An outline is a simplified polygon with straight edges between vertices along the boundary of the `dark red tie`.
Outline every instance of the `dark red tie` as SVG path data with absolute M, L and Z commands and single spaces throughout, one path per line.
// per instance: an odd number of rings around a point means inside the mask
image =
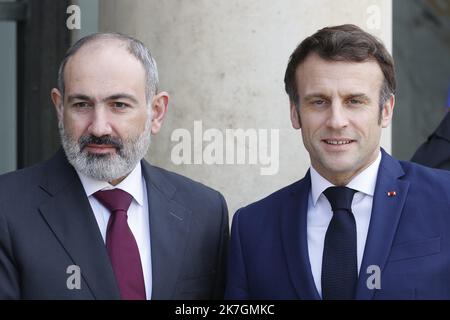
M 127 212 L 132 200 L 132 196 L 126 192 L 120 189 L 111 189 L 113 190 L 99 191 L 94 194 L 95 198 L 107 208 L 111 213 L 108 223 L 106 238 L 106 246 L 120 291 L 121 298 L 125 300 L 146 300 L 145 287 L 142 268 L 139 251 L 136 241 L 127 223 Z

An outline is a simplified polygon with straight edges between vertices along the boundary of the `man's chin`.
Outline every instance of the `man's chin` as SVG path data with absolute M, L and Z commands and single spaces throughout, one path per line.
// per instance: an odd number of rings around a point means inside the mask
M 333 157 L 335 158 L 330 158 L 322 159 L 322 161 L 320 161 L 320 166 L 325 172 L 332 173 L 340 175 L 349 173 L 355 170 L 356 165 L 355 161 L 351 161 L 351 159 L 342 158 L 338 157 Z
M 110 154 L 104 154 L 84 153 L 84 156 L 78 161 L 74 161 L 72 165 L 73 165 L 76 170 L 82 173 L 87 176 L 100 181 L 110 181 L 115 180 L 123 176 L 130 171 L 127 165 L 125 165 L 121 159 L 118 159 L 116 155 Z
M 106 159 L 115 157 L 118 154 L 115 152 L 92 152 L 90 151 L 85 149 L 83 152 L 86 157 L 90 159 Z
M 83 151 L 89 154 L 96 155 L 108 155 L 117 154 L 117 149 L 114 147 L 98 147 L 86 146 Z
M 326 168 L 328 171 L 333 172 L 340 174 L 343 174 L 348 173 L 356 169 L 355 164 L 343 161 L 337 161 L 333 162 L 327 163 Z

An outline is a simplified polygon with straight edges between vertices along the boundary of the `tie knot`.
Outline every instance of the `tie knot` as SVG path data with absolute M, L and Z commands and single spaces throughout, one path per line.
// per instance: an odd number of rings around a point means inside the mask
M 333 212 L 340 210 L 351 210 L 351 205 L 354 195 L 357 191 L 353 189 L 346 187 L 339 186 L 337 187 L 330 187 L 326 189 L 323 193 L 327 198 L 331 205 Z
M 120 189 L 111 189 L 113 190 L 98 191 L 94 193 L 94 197 L 108 209 L 112 213 L 116 212 L 121 210 L 127 212 L 132 200 L 132 196 L 128 193 Z

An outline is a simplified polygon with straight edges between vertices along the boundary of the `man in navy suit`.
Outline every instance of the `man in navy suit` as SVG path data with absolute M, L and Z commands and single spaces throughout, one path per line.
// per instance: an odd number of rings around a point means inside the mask
M 311 166 L 303 179 L 237 211 L 233 217 L 227 283 L 225 297 L 229 299 L 450 299 L 450 173 L 394 159 L 379 147 L 382 129 L 390 124 L 394 107 L 395 77 L 393 59 L 380 41 L 352 24 L 323 28 L 302 42 L 291 55 L 285 75 L 285 87 L 290 99 L 290 116 L 293 127 L 300 130 L 303 142 L 310 156 Z
M 228 238 L 228 215 L 225 201 L 220 193 L 192 180 L 153 166 L 143 159 L 149 147 L 151 134 L 156 134 L 160 129 L 167 110 L 168 93 L 157 90 L 158 80 L 156 65 L 148 49 L 136 39 L 121 34 L 101 33 L 82 38 L 69 49 L 60 67 L 58 85 L 51 93 L 58 117 L 60 134 L 63 148 L 51 159 L 35 166 L 0 176 L 0 299 L 216 299 L 223 298 L 225 261 Z

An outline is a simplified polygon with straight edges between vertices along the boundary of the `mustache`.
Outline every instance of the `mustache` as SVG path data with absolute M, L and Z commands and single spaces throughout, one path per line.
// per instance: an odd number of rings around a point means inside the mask
M 95 136 L 91 135 L 84 135 L 86 136 L 81 136 L 79 140 L 80 150 L 81 152 L 87 145 L 91 144 L 102 145 L 106 145 L 115 147 L 117 150 L 121 150 L 123 148 L 123 144 L 120 138 L 116 138 L 109 135 L 100 136 L 100 137 Z

